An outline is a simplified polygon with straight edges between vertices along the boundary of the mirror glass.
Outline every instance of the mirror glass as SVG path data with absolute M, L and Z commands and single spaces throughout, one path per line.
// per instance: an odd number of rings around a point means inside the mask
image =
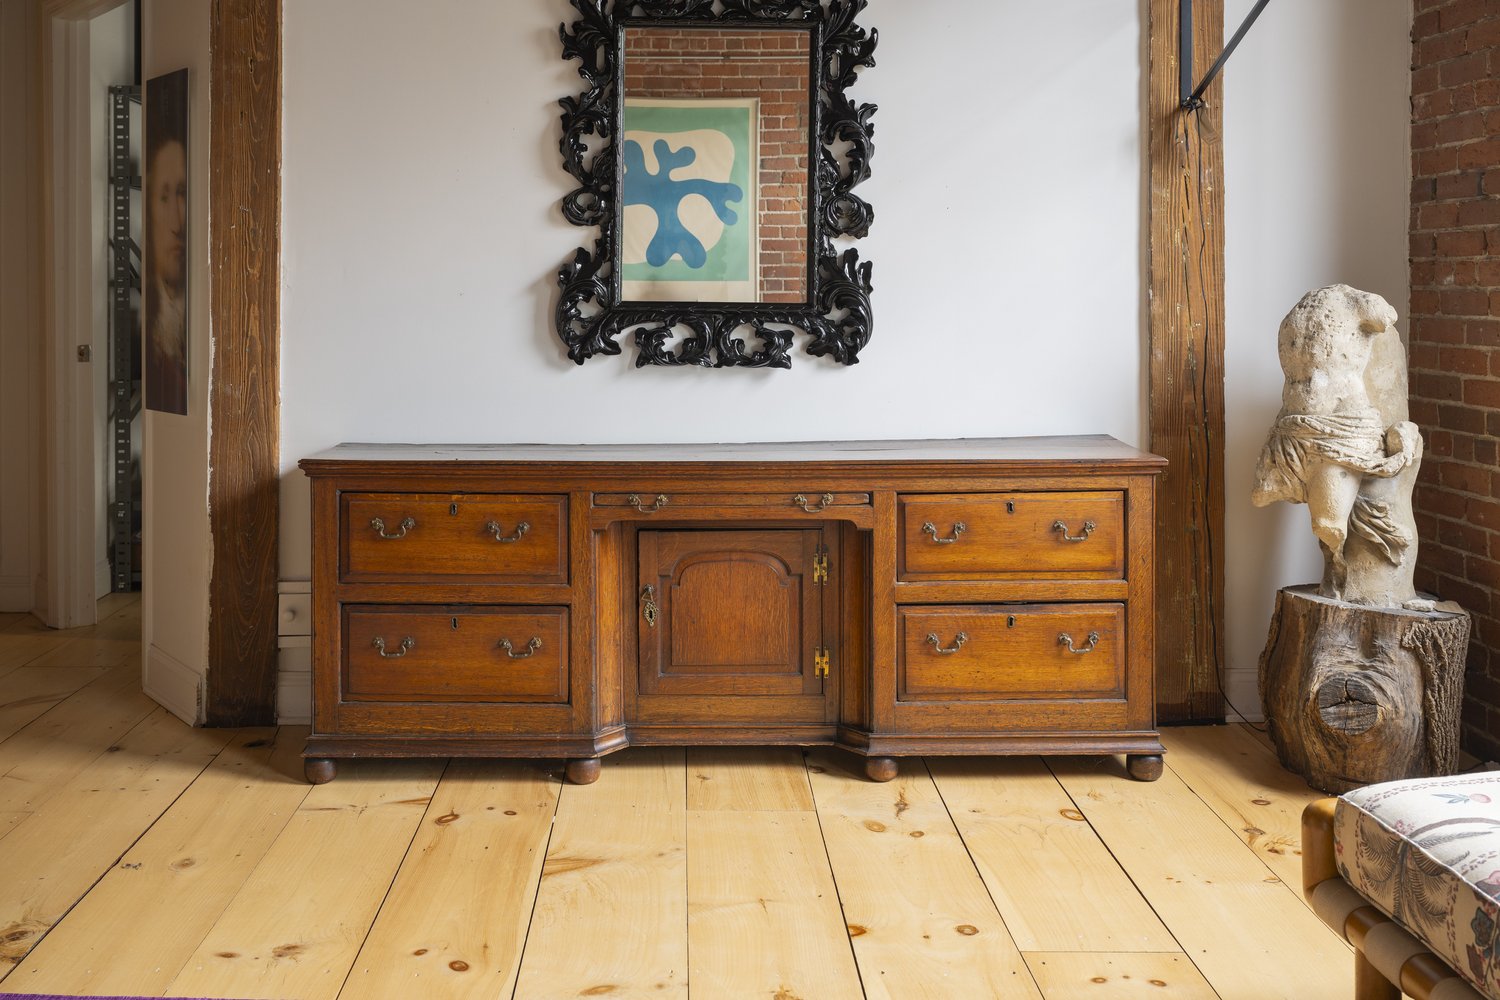
M 618 263 L 622 302 L 808 303 L 810 296 L 810 236 L 812 124 L 812 37 L 809 28 L 749 28 L 629 26 L 623 32 Z

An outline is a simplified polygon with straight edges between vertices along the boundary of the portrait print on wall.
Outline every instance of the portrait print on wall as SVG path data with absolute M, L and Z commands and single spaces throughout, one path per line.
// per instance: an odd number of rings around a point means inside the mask
M 755 302 L 760 296 L 757 198 L 759 101 L 753 98 L 734 99 L 626 99 L 624 110 L 622 262 L 625 301 Z
M 145 407 L 152 410 L 184 415 L 188 412 L 187 235 L 188 177 L 188 71 L 184 69 L 146 81 L 145 96 L 144 224 L 143 229 L 144 389 Z

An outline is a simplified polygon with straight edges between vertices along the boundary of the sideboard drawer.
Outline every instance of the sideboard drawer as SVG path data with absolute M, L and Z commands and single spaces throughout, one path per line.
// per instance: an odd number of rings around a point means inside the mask
M 826 492 L 819 489 L 801 492 L 769 493 L 756 492 L 665 494 L 650 491 L 632 494 L 614 493 L 599 493 L 594 498 L 595 507 L 604 508 L 632 508 L 642 513 L 670 512 L 675 509 L 690 510 L 705 508 L 731 508 L 778 513 L 794 514 L 798 512 L 817 513 L 828 508 L 871 507 L 872 497 L 869 492 Z
M 899 608 L 897 698 L 901 701 L 1096 699 L 1124 697 L 1125 635 L 1124 604 L 929 606 Z
M 563 607 L 433 607 L 347 606 L 344 610 L 343 702 L 523 702 L 560 704 L 568 701 L 568 609 Z
M 567 498 L 563 496 L 537 496 L 477 494 L 456 495 L 352 493 L 341 496 L 341 580 L 345 582 L 403 582 L 419 580 L 535 584 L 567 584 Z
M 1032 493 L 947 495 L 907 495 L 900 498 L 898 573 L 902 581 L 987 579 L 1023 576 L 1034 579 L 1057 576 L 1123 579 L 1125 574 L 1124 494 L 1119 492 Z

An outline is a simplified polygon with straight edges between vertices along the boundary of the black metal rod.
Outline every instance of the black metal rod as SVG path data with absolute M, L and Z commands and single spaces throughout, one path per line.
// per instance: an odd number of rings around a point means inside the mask
M 1182 107 L 1191 109 L 1202 106 L 1202 96 L 1213 82 L 1225 64 L 1271 0 L 1259 0 L 1226 46 L 1224 50 L 1211 66 L 1203 79 L 1187 98 L 1183 100 Z M 1190 60 L 1192 45 L 1190 35 L 1184 43 Z M 1191 0 L 1182 1 L 1190 6 Z
M 1183 107 L 1188 106 L 1193 85 L 1194 44 L 1193 37 L 1193 0 L 1179 0 L 1179 59 L 1180 81 L 1180 100 Z

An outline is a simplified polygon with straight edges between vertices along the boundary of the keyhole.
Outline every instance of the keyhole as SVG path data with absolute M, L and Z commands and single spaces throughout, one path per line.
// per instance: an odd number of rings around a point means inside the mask
M 451 624 L 452 630 L 458 630 L 459 626 L 458 618 L 454 617 L 451 620 Z
M 1007 501 L 1006 504 L 1008 514 L 1015 514 L 1015 501 Z
M 1015 615 L 1009 615 L 1007 618 L 1007 628 L 1014 628 L 1017 620 Z

